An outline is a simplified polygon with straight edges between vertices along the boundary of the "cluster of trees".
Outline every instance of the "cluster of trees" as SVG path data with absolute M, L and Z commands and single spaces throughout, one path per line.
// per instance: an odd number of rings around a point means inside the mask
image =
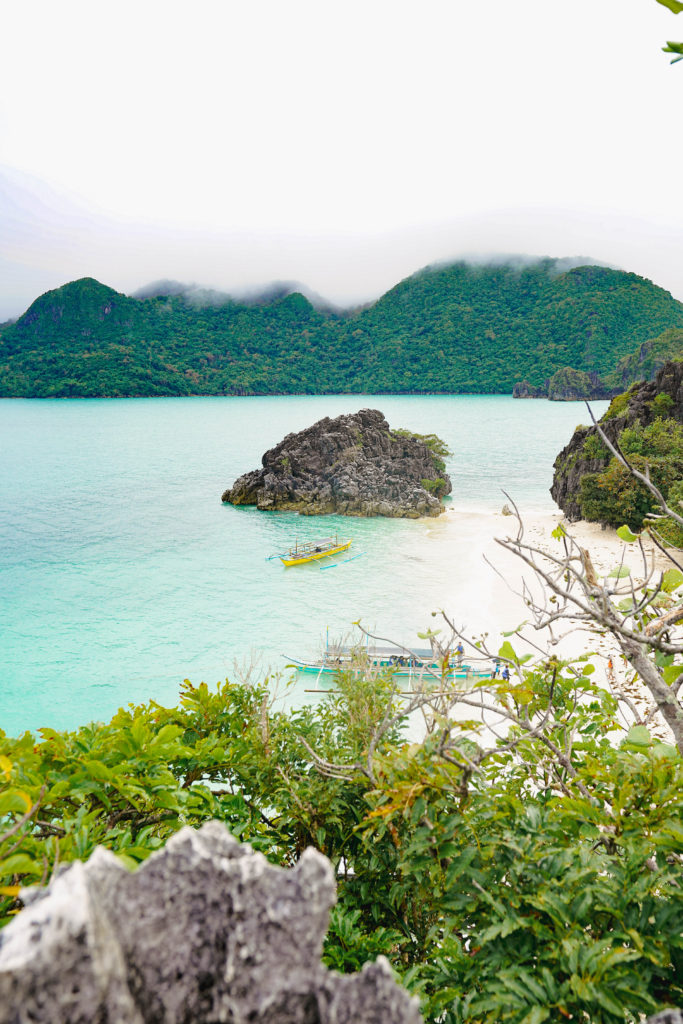
M 510 265 L 474 266 L 463 263 L 429 268 L 400 283 L 369 308 L 341 314 L 315 309 L 300 293 L 246 306 L 229 300 L 201 306 L 186 295 L 153 296 L 143 300 L 128 298 L 88 278 L 41 296 L 18 322 L 0 329 L 0 397 L 136 396 L 141 395 L 340 393 L 510 393 L 521 380 L 540 386 L 562 367 L 606 375 L 636 347 L 670 327 L 683 328 L 683 305 L 645 279 L 619 271 L 586 265 L 560 274 L 555 261 L 546 260 L 519 267 Z

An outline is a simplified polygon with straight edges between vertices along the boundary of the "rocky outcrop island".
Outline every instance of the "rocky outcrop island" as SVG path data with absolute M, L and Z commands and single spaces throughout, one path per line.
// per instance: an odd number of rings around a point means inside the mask
M 357 413 L 324 418 L 298 433 L 291 433 L 262 456 L 262 468 L 243 474 L 222 496 L 222 502 L 237 505 L 254 505 L 261 510 L 297 511 L 309 515 L 333 514 L 419 518 L 425 516 L 438 516 L 444 509 L 441 499 L 453 489 L 445 469 L 444 456 L 449 453 L 446 444 L 434 435 L 418 435 L 405 430 L 391 430 L 381 410 L 365 409 Z
M 683 497 L 683 361 L 673 360 L 666 363 L 657 371 L 654 381 L 642 381 L 633 385 L 628 391 L 613 398 L 607 411 L 600 420 L 600 426 L 612 444 L 617 444 L 630 463 L 641 472 L 648 471 L 665 498 L 677 509 Z M 660 511 L 654 498 L 618 461 L 601 441 L 595 426 L 578 426 L 571 440 L 555 459 L 551 495 L 570 521 L 581 519 L 600 522 L 617 528 L 624 523 L 639 531 L 650 513 Z M 680 547 L 681 537 L 669 535 L 666 540 Z

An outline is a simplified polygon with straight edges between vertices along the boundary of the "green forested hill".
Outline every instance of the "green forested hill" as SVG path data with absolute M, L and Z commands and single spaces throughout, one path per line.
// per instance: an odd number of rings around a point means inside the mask
M 647 326 L 657 324 L 654 334 L 675 324 L 683 325 L 683 305 L 652 283 L 633 274 L 593 266 L 581 267 L 559 275 L 554 274 L 554 261 L 548 260 L 517 270 L 509 266 L 472 266 L 461 263 L 423 272 L 402 282 L 378 301 L 362 318 L 368 342 L 373 338 L 378 365 L 382 367 L 400 362 L 405 385 L 419 376 L 425 390 L 446 391 L 509 392 L 519 380 L 541 384 L 563 366 L 602 375 L 613 369 L 619 355 L 632 352 L 647 335 Z
M 315 393 L 510 392 L 519 380 L 538 386 L 563 367 L 606 375 L 647 340 L 672 327 L 683 328 L 683 306 L 662 289 L 637 275 L 590 265 L 559 274 L 556 261 L 546 260 L 519 267 L 507 264 L 476 266 L 463 263 L 428 268 L 400 283 L 367 309 L 341 314 L 319 311 L 300 294 L 252 305 L 230 301 L 202 306 L 182 295 L 131 299 L 87 277 L 40 296 L 16 323 L 0 327 L 0 397 Z

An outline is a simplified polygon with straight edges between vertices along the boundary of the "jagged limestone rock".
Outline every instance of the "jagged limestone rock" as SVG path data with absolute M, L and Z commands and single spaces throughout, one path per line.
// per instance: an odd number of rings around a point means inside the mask
M 638 423 L 646 427 L 659 415 L 656 403 L 658 396 L 667 396 L 671 406 L 668 415 L 679 423 L 683 423 L 683 362 L 668 362 L 657 372 L 654 381 L 637 383 L 631 387 L 627 393 L 614 399 L 608 411 L 599 422 L 612 444 L 617 442 L 623 429 Z M 576 429 L 570 442 L 557 456 L 554 463 L 554 475 L 550 493 L 569 521 L 576 521 L 582 517 L 580 498 L 582 476 L 591 473 L 600 473 L 606 469 L 610 457 L 598 458 L 590 457 L 585 450 L 586 441 L 597 433 L 595 426 L 581 426 Z
M 437 516 L 445 510 L 440 498 L 451 492 L 451 482 L 434 452 L 419 437 L 392 430 L 380 410 L 365 409 L 353 414 L 323 419 L 303 431 L 290 434 L 262 456 L 262 468 L 242 475 L 222 496 L 222 501 L 236 505 L 255 505 L 261 510 L 298 511 L 307 514 L 333 514 L 419 518 L 423 516 Z
M 0 934 L 0 1024 L 213 1024 L 245 1022 L 268 1024 L 420 1024 L 415 1001 L 394 982 L 387 961 L 368 964 L 359 975 L 340 976 L 326 970 L 320 960 L 329 911 L 335 899 L 334 878 L 328 860 L 310 848 L 292 870 L 279 869 L 249 847 L 238 843 L 221 823 L 209 822 L 197 831 L 185 828 L 132 873 L 112 854 L 99 848 L 86 864 L 76 862 L 59 874 L 46 889 L 27 892 L 27 906 Z

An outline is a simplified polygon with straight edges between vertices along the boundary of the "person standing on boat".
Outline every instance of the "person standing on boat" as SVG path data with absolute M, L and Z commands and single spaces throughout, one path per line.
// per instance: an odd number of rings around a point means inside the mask
M 459 641 L 456 647 L 456 654 L 457 656 L 456 660 L 457 666 L 461 666 L 463 659 L 464 653 L 464 649 L 463 645 L 461 641 Z

